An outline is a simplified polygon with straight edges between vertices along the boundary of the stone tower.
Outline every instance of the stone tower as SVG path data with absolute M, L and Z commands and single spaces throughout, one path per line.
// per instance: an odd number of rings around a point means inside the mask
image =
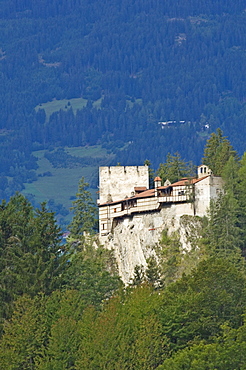
M 149 179 L 148 166 L 114 166 L 110 167 L 100 167 L 99 172 L 99 198 L 98 203 L 101 204 L 109 202 L 113 202 L 119 200 L 135 195 L 135 188 L 143 188 L 148 189 L 149 183 Z

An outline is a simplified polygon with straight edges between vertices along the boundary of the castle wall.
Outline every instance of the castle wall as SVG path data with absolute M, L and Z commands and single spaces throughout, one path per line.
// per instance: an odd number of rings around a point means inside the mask
M 110 234 L 100 238 L 101 242 L 108 248 L 114 250 L 114 254 L 119 270 L 119 274 L 125 284 L 129 284 L 134 275 L 134 270 L 136 265 L 142 265 L 145 269 L 147 265 L 146 260 L 151 256 L 156 256 L 156 247 L 160 240 L 162 231 L 167 228 L 169 233 L 178 231 L 181 238 L 181 243 L 184 249 L 187 248 L 187 242 L 185 239 L 185 235 L 180 228 L 180 217 L 184 214 L 193 215 L 193 210 L 192 205 L 188 203 L 175 205 L 173 204 L 164 206 L 161 210 L 132 216 L 126 216 L 115 226 L 113 234 Z
M 202 217 L 207 214 L 208 209 L 210 205 L 211 200 L 213 200 L 217 198 L 223 187 L 223 181 L 221 177 L 216 177 L 212 175 L 208 177 L 207 177 L 201 181 L 197 182 L 195 186 L 195 205 L 196 215 Z
M 134 187 L 146 187 L 147 190 L 149 186 L 149 181 L 148 166 L 114 166 L 110 167 L 99 167 L 99 187 L 100 189 L 99 204 L 105 203 L 109 201 L 115 201 L 123 199 L 127 197 L 131 197 L 134 193 Z

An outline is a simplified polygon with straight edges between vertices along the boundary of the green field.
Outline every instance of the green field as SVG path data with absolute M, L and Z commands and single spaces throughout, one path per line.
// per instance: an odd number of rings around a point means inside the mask
M 46 172 L 50 172 L 52 176 L 41 176 L 37 177 L 37 180 L 32 183 L 25 183 L 25 189 L 21 192 L 26 196 L 32 195 L 37 203 L 53 199 L 57 204 L 61 203 L 65 208 L 69 209 L 72 205 L 71 197 L 75 196 L 78 188 L 78 182 L 83 175 L 89 184 L 92 176 L 96 176 L 98 172 L 98 166 L 91 166 L 71 168 L 54 168 L 50 162 L 44 156 L 45 151 L 36 151 L 32 154 L 38 158 L 38 168 L 36 172 L 37 175 L 41 175 Z M 65 148 L 66 152 L 74 156 L 79 157 L 88 156 L 99 159 L 103 157 L 111 158 L 111 156 L 107 154 L 107 151 L 99 146 L 93 146 L 89 147 L 83 147 Z M 93 189 L 89 188 L 94 200 L 96 201 L 97 195 L 97 189 Z M 70 220 L 71 219 L 71 215 L 65 217 L 65 219 Z
M 78 157 L 88 157 L 99 158 L 105 156 L 107 156 L 107 150 L 102 148 L 101 146 L 86 146 L 82 147 L 65 147 L 65 150 L 71 155 Z
M 72 99 L 54 100 L 44 103 L 40 104 L 34 108 L 37 112 L 40 109 L 44 109 L 46 114 L 46 122 L 48 122 L 51 114 L 60 110 L 64 110 L 65 111 L 71 108 L 72 108 L 75 113 L 79 109 L 81 109 L 86 106 L 88 100 L 83 98 L 74 98 Z M 100 108 L 101 104 L 102 98 L 101 98 L 94 102 L 93 101 L 93 106 L 96 108 Z M 127 103 L 130 108 L 132 108 L 134 104 L 134 103 L 127 99 Z M 136 99 L 135 103 L 142 105 L 142 99 Z
M 57 203 L 62 203 L 68 209 L 71 205 L 71 200 L 69 200 L 70 197 L 75 195 L 77 191 L 79 180 L 83 175 L 88 182 L 93 173 L 95 173 L 97 169 L 96 167 L 85 167 L 80 169 L 76 168 L 68 169 L 70 168 L 53 168 L 48 160 L 44 158 L 39 160 L 39 168 L 36 173 L 41 173 L 49 171 L 52 173 L 52 176 L 38 177 L 38 180 L 30 184 L 25 184 L 25 188 L 23 191 L 24 195 L 30 194 L 34 195 L 36 201 L 39 203 L 46 200 L 53 199 Z
M 79 109 L 81 109 L 86 106 L 88 100 L 87 99 L 79 98 L 75 98 L 71 99 L 55 100 L 57 99 L 44 103 L 40 104 L 34 108 L 37 112 L 40 109 L 44 109 L 46 114 L 46 121 L 48 122 L 51 114 L 60 110 L 64 110 L 65 111 L 71 108 L 72 108 L 75 113 Z M 101 99 L 97 100 L 92 104 L 96 107 L 99 108 L 101 104 Z

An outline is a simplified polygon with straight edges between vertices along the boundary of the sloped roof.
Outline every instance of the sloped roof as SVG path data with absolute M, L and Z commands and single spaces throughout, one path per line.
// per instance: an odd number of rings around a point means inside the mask
M 107 202 L 102 204 L 97 205 L 100 207 L 100 206 L 111 205 L 120 203 L 124 201 L 128 201 L 141 198 L 145 198 L 154 197 L 155 195 L 155 191 L 156 189 L 149 189 L 144 191 L 143 191 L 138 194 L 137 194 L 132 197 L 130 197 L 123 199 L 111 202 Z M 206 178 L 210 176 L 208 175 L 201 178 L 183 178 L 180 180 L 170 185 L 166 186 L 161 186 L 157 188 L 157 189 L 161 190 L 166 189 L 171 187 L 182 186 L 186 186 L 190 184 L 194 184 L 201 181 Z
M 183 178 L 180 180 L 170 185 L 170 186 L 174 187 L 175 186 L 186 186 L 190 184 L 194 184 L 200 181 L 201 181 L 206 178 L 210 176 L 208 175 L 205 176 L 200 178 Z
M 147 190 L 148 189 L 144 186 L 140 187 L 134 187 L 134 190 L 137 191 L 141 191 L 142 192 Z
M 112 202 L 108 202 L 101 204 L 97 205 L 100 207 L 100 206 L 111 205 L 121 203 L 125 201 L 128 201 L 133 200 L 138 198 L 142 198 L 153 197 L 155 194 L 155 189 L 148 189 L 148 190 L 140 192 L 141 193 L 137 194 L 132 197 L 130 197 L 118 200 Z

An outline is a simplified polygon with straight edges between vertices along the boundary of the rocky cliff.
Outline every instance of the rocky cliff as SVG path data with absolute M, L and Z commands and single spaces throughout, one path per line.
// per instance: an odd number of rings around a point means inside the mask
M 134 274 L 134 270 L 136 265 L 143 266 L 145 269 L 147 265 L 146 261 L 149 257 L 153 256 L 158 259 L 157 253 L 156 253 L 162 231 L 167 228 L 169 234 L 175 231 L 179 232 L 181 247 L 185 250 L 189 250 L 191 246 L 190 243 L 190 229 L 182 220 L 183 214 L 192 215 L 193 211 L 192 204 L 186 203 L 184 204 L 167 206 L 156 212 L 151 212 L 143 214 L 135 215 L 131 217 L 126 217 L 120 221 L 114 229 L 112 233 L 102 238 L 101 241 L 107 248 L 114 250 L 115 257 L 118 265 L 120 276 L 125 284 L 129 283 Z

